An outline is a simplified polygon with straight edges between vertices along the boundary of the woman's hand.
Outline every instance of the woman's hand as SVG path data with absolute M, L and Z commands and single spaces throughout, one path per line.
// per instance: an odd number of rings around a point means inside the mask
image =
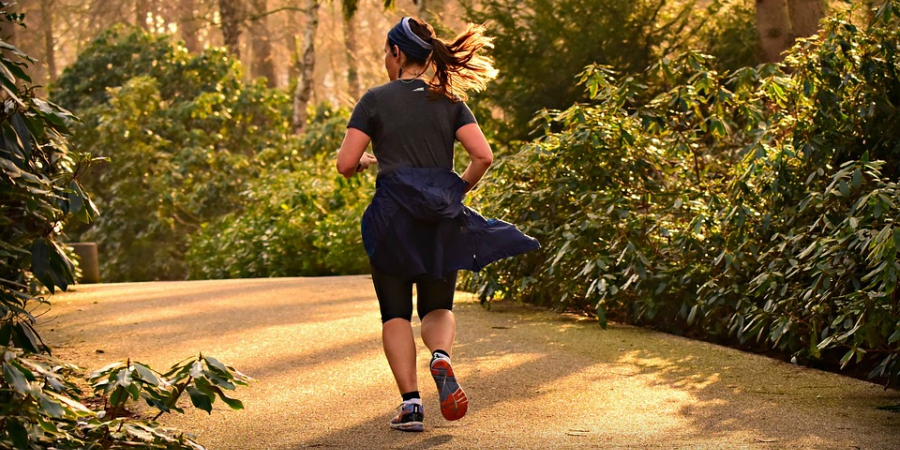
M 367 170 L 370 166 L 378 164 L 377 158 L 373 155 L 369 153 L 364 153 L 361 157 L 356 170 L 357 173 Z

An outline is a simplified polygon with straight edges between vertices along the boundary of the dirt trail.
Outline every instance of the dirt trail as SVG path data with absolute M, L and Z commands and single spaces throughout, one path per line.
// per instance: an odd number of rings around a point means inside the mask
M 881 405 L 900 403 L 900 395 L 870 383 L 792 365 L 722 347 L 626 326 L 611 325 L 605 332 L 593 322 L 501 303 L 486 312 L 467 294 L 458 293 L 456 309 L 459 327 L 453 367 L 471 399 L 469 414 L 459 422 L 444 422 L 438 410 L 436 390 L 426 368 L 427 350 L 420 345 L 420 383 L 426 414 L 425 433 L 401 433 L 387 428 L 399 399 L 380 346 L 380 321 L 371 281 L 365 276 L 342 277 L 141 283 L 76 286 L 76 291 L 52 297 L 53 307 L 38 323 L 43 336 L 62 358 L 92 370 L 127 356 L 161 370 L 175 362 L 200 352 L 212 355 L 259 380 L 234 394 L 245 402 L 246 410 L 233 413 L 218 401 L 211 417 L 202 412 L 164 418 L 164 423 L 193 430 L 209 449 L 384 448 L 450 449 L 499 448 L 822 449 L 900 449 L 900 414 L 876 410 Z

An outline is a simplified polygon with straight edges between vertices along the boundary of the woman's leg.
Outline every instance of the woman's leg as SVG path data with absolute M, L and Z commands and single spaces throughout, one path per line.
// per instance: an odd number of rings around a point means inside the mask
M 412 281 L 400 279 L 380 272 L 372 266 L 372 277 L 381 312 L 383 325 L 382 330 L 383 345 L 384 351 L 401 394 L 406 394 L 418 391 L 416 377 L 416 349 L 410 320 L 412 316 Z
M 384 351 L 401 394 L 418 391 L 416 372 L 416 349 L 411 325 L 409 320 L 402 318 L 395 318 L 383 323 L 383 343 Z
M 423 341 L 430 351 L 441 350 L 445 351 L 449 357 L 452 353 L 452 347 L 455 339 L 456 329 L 456 324 L 455 317 L 452 311 L 447 309 L 436 309 L 426 314 L 422 319 L 421 330 L 421 334 Z
M 466 414 L 468 406 L 468 398 L 460 386 L 451 366 L 449 358 L 456 332 L 456 323 L 452 308 L 453 298 L 455 291 L 456 272 L 443 279 L 418 283 L 418 309 L 422 324 L 421 332 L 423 340 L 432 352 L 432 359 L 430 363 L 430 370 L 439 392 L 442 415 L 448 420 L 458 420 Z
M 450 356 L 456 332 L 456 324 L 455 317 L 452 311 L 457 274 L 455 271 L 441 280 L 421 281 L 417 283 L 418 297 L 417 305 L 418 313 L 422 323 L 421 328 L 421 333 L 423 341 L 430 351 L 442 350 Z

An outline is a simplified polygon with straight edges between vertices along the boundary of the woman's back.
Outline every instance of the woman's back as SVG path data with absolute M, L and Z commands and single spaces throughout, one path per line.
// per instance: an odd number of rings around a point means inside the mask
M 420 79 L 407 80 L 395 80 L 369 90 L 360 100 L 352 115 L 348 126 L 362 131 L 371 137 L 374 153 L 379 163 L 379 176 L 401 167 L 437 167 L 453 170 L 453 153 L 456 131 L 462 126 L 476 122 L 474 116 L 464 102 L 454 102 L 443 96 L 437 97 L 429 91 L 427 83 Z

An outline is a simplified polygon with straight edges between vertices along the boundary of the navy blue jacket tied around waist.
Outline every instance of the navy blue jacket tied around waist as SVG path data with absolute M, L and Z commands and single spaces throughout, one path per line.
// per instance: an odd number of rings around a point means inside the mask
M 478 271 L 489 263 L 539 248 L 537 240 L 524 234 L 511 224 L 497 219 L 486 219 L 462 203 L 463 191 L 466 184 L 456 173 L 444 168 L 402 168 L 379 177 L 376 184 L 376 192 L 362 219 L 362 239 L 372 265 L 381 272 L 403 278 L 422 277 L 438 279 L 455 270 Z

